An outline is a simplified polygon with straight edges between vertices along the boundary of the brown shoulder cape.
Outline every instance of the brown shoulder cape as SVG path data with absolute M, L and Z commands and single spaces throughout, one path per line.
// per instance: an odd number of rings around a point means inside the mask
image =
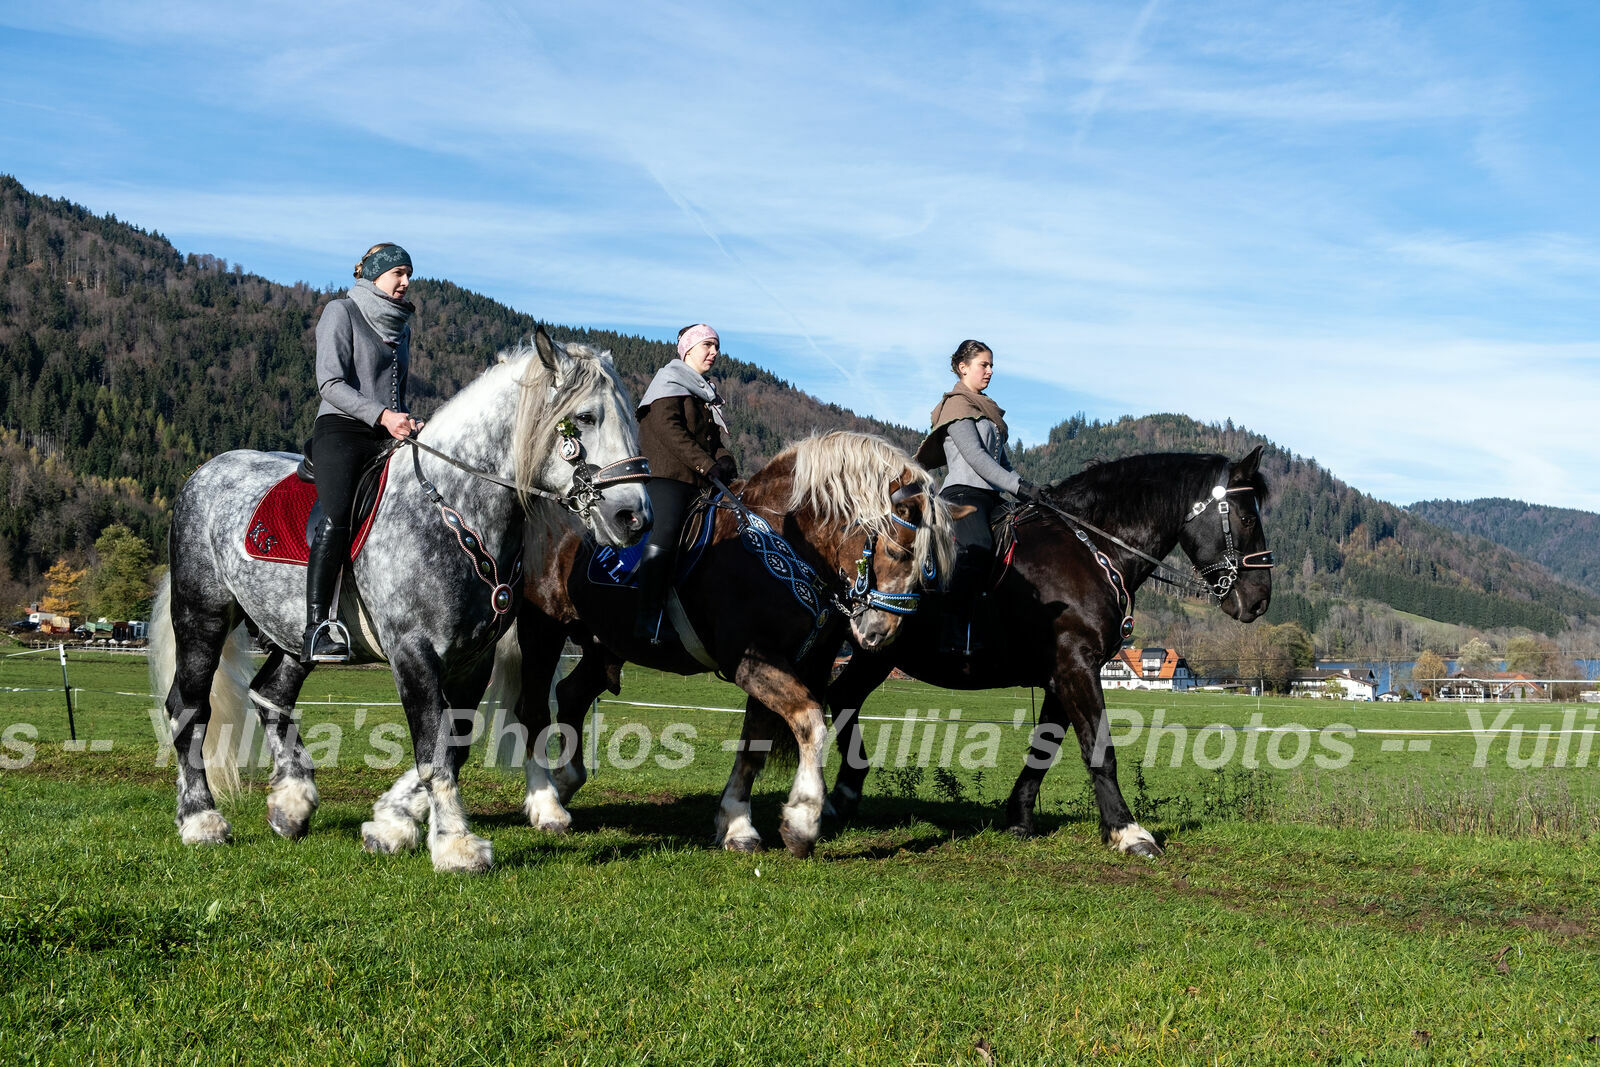
M 917 449 L 914 458 L 923 467 L 930 470 L 947 465 L 942 445 L 950 424 L 966 419 L 990 419 L 1004 435 L 1008 434 L 1003 411 L 993 399 L 968 387 L 963 383 L 957 382 L 954 388 L 943 395 L 931 414 L 931 431 Z

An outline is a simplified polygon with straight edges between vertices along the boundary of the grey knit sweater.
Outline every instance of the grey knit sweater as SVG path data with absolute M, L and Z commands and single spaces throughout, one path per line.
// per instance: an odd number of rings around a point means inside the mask
M 991 419 L 967 419 L 951 422 L 943 444 L 948 470 L 942 489 L 964 486 L 996 490 L 1016 494 L 1021 478 L 1011 467 L 1004 437 Z

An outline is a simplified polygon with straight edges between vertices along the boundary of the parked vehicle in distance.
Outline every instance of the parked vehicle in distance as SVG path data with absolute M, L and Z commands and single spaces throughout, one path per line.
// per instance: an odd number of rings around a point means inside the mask
M 38 622 L 28 619 L 17 619 L 6 624 L 6 629 L 11 633 L 15 634 L 32 632 L 38 630 Z

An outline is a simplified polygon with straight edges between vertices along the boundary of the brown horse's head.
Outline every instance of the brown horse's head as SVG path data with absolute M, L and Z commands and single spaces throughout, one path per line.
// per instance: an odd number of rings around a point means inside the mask
M 788 506 L 791 515 L 810 517 L 812 528 L 806 537 L 847 584 L 844 600 L 849 607 L 852 636 L 864 649 L 882 648 L 894 639 L 902 619 L 917 610 L 924 582 L 931 586 L 951 562 L 950 519 L 946 507 L 933 496 L 931 477 L 904 452 L 878 436 L 836 431 L 802 441 L 793 448 L 794 473 Z

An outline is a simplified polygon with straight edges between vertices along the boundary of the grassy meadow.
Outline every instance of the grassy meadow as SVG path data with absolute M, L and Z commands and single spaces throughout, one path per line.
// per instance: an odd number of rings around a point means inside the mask
M 1123 793 L 1167 851 L 1156 863 L 1117 856 L 1102 846 L 1075 746 L 1045 780 L 1038 837 L 1022 842 L 1003 832 L 1003 802 L 1023 758 L 1034 699 L 1029 690 L 955 694 L 894 680 L 867 705 L 868 748 L 883 754 L 855 823 L 829 829 L 814 859 L 725 854 L 706 843 L 740 717 L 731 685 L 628 668 L 620 702 L 602 702 L 595 774 L 573 803 L 574 833 L 556 839 L 525 825 L 519 773 L 486 766 L 487 739 L 474 748 L 463 783 L 477 831 L 495 840 L 496 869 L 481 877 L 437 877 L 425 856 L 367 856 L 357 838 L 372 801 L 405 767 L 393 686 L 386 670 L 319 669 L 300 705 L 324 800 L 307 840 L 290 845 L 266 828 L 262 769 L 224 806 L 236 843 L 204 851 L 183 847 L 172 824 L 173 776 L 151 722 L 140 658 L 74 653 L 69 664 L 79 745 L 70 745 L 55 655 L 0 659 L 0 1056 L 21 1062 L 724 1063 L 1543 1063 L 1600 1061 L 1600 752 L 1591 705 L 1445 706 L 1110 692 Z M 758 783 L 756 824 L 772 844 L 789 771 L 777 768 Z

